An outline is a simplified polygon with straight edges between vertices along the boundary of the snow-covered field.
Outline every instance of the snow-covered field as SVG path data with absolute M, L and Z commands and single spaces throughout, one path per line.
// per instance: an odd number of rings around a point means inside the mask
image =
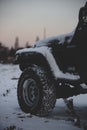
M 28 114 L 23 113 L 20 108 L 17 101 L 17 95 L 16 90 L 17 92 L 17 87 L 18 79 L 21 73 L 17 65 L 4 65 L 0 64 L 0 130 L 84 130 L 82 129 L 87 130 L 87 127 L 85 127 L 87 124 L 87 94 L 83 95 L 78 95 L 80 96 L 73 97 L 74 105 L 76 111 L 80 118 L 81 122 L 81 128 L 79 128 L 76 126 L 74 124 L 72 117 L 67 112 L 67 108 L 65 104 L 62 99 L 57 100 L 56 105 L 52 113 L 47 117 L 38 117 Z

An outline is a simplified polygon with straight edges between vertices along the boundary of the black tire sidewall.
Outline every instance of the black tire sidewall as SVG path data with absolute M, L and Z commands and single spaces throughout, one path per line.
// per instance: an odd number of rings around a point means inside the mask
M 29 112 L 35 114 L 36 114 L 39 109 L 40 108 L 43 96 L 43 90 L 42 85 L 43 87 L 42 81 L 41 83 L 40 79 L 36 73 L 33 73 L 35 72 L 30 69 L 28 69 L 24 72 L 23 72 L 19 80 L 18 85 L 17 93 L 18 99 L 19 104 L 21 108 L 24 112 L 29 113 Z M 23 85 L 25 80 L 30 78 L 33 79 L 36 81 L 36 85 L 38 86 L 39 92 L 39 98 L 38 103 L 31 107 L 28 106 L 25 102 L 23 98 Z

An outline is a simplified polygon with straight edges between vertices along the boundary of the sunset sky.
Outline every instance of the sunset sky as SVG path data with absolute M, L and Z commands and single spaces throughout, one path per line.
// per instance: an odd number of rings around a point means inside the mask
M 25 46 L 25 45 L 27 41 L 31 44 L 32 44 L 35 42 L 36 36 L 39 36 L 41 40 L 43 37 L 44 28 L 46 28 L 46 37 L 59 35 L 60 34 L 64 34 L 70 32 L 74 30 L 77 24 L 78 20 L 78 15 L 80 7 L 84 6 L 86 0 L 0 0 L 0 42 L 1 42 L 5 45 L 10 47 L 13 46 L 14 46 L 15 39 L 18 35 L 19 39 L 19 42 L 20 46 Z

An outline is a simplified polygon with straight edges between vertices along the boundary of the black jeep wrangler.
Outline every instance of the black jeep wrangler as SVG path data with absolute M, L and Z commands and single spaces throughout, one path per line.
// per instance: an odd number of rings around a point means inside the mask
M 85 7 L 82 8 L 86 8 L 86 10 L 86 12 L 79 21 L 75 31 L 66 35 L 58 36 L 53 37 L 42 40 L 36 42 L 33 47 L 20 50 L 19 49 L 16 53 L 16 61 L 19 65 L 20 69 L 23 71 L 19 79 L 17 91 L 18 101 L 21 108 L 24 112 L 42 116 L 47 114 L 53 109 L 55 105 L 56 99 L 62 98 L 66 98 L 83 93 L 87 93 L 87 88 L 86 84 L 87 80 L 86 81 L 87 73 L 87 69 L 86 56 L 87 56 L 86 52 L 87 36 L 87 3 Z M 83 12 L 85 9 L 82 9 Z

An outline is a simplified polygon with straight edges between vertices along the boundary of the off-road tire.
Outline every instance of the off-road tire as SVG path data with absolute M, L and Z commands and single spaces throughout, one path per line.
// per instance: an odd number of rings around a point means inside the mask
M 49 114 L 49 112 L 51 112 L 55 105 L 56 99 L 56 92 L 55 88 L 56 89 L 52 80 L 53 79 L 49 79 L 49 77 L 46 72 L 45 70 L 40 67 L 36 66 L 38 65 L 33 65 L 32 67 L 28 67 L 21 75 L 19 79 L 17 90 L 17 92 L 18 102 L 21 108 L 25 113 L 29 113 L 40 116 L 45 116 Z M 36 88 L 33 89 L 37 89 L 37 92 L 33 91 L 32 89 L 32 86 L 33 84 Z M 30 83 L 30 80 L 32 85 L 28 84 L 27 86 L 26 84 L 24 83 L 29 81 Z M 29 94 L 28 92 L 30 88 L 29 87 L 31 86 L 31 91 L 30 95 Z M 30 99 L 29 96 L 31 97 L 32 97 L 30 101 Z M 23 91 L 26 91 L 25 93 L 25 95 Z M 28 89 L 26 90 L 28 91 L 25 90 L 23 89 Z M 34 94 L 36 93 L 37 95 Z M 33 100 L 34 97 L 34 102 Z

